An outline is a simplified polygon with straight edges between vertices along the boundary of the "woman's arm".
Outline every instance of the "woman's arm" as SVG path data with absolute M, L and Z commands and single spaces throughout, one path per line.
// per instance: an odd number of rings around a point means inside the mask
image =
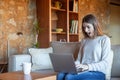
M 75 62 L 75 64 L 80 64 L 81 60 L 81 56 L 82 52 L 81 50 L 85 41 L 82 39 L 80 43 L 80 46 L 77 58 Z

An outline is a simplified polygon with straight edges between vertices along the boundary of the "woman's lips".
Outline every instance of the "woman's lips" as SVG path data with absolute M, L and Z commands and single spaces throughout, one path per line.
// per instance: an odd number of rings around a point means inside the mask
M 89 32 L 86 34 L 90 37 L 91 36 L 91 32 Z

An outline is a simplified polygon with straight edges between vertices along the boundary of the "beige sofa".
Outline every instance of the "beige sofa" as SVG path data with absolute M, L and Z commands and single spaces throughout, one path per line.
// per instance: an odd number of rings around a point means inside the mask
M 75 56 L 75 58 L 77 54 L 76 53 L 78 53 L 80 43 L 78 42 L 72 42 L 68 43 L 64 42 L 53 42 L 52 41 L 51 46 L 53 49 L 52 49 L 54 54 L 55 53 L 67 53 L 74 54 L 72 53 L 76 54 Z M 10 72 L 13 71 L 18 71 L 22 70 L 22 63 L 25 62 L 32 62 L 33 58 L 29 53 L 31 52 L 30 51 L 29 49 L 29 52 L 27 54 L 17 55 L 13 55 L 9 57 L 8 71 Z M 51 69 L 44 69 L 34 70 L 33 68 L 33 71 L 43 73 L 49 73 L 54 72 L 53 69 L 49 68 Z M 50 49 L 52 48 L 40 48 L 41 50 L 40 51 L 44 52 L 46 52 L 44 50 L 45 50 L 50 52 Z M 31 55 L 35 55 L 33 54 L 37 55 L 36 54 L 37 53 L 39 52 L 37 51 L 36 51 L 36 53 L 34 53 Z M 40 57 L 41 58 L 43 58 L 44 55 Z M 48 57 L 46 60 L 47 62 Z M 42 51 L 42 49 L 45 49 L 43 50 Z M 32 52 L 34 52 L 34 51 L 31 51 Z M 40 52 L 39 53 L 42 53 Z
M 52 44 L 51 42 L 51 46 L 53 47 L 53 53 L 69 53 L 74 54 L 72 53 L 76 54 L 74 55 L 75 57 L 75 59 L 78 52 L 80 44 L 81 43 L 73 42 L 69 43 L 61 42 L 63 43 L 53 42 Z M 15 71 L 22 70 L 21 64 L 24 62 L 31 62 L 31 56 L 28 54 L 23 54 L 21 55 L 14 55 L 9 58 L 8 71 Z M 111 46 L 114 53 L 113 62 L 111 73 L 111 80 L 120 80 L 120 68 L 119 70 L 120 66 L 120 60 L 119 62 L 120 56 L 120 45 L 113 45 Z M 49 71 L 49 69 L 47 70 L 39 70 L 35 72 L 45 73 L 46 75 L 46 73 L 49 74 L 54 72 L 51 68 Z

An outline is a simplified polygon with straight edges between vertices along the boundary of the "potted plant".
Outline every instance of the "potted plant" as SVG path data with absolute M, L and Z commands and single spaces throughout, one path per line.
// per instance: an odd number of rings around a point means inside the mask
M 36 39 L 35 40 L 35 44 L 34 42 L 33 47 L 39 47 L 37 39 L 38 39 L 38 34 L 40 33 L 41 29 L 40 29 L 38 21 L 35 21 L 33 24 L 34 26 L 32 30 L 33 34 L 34 35 Z

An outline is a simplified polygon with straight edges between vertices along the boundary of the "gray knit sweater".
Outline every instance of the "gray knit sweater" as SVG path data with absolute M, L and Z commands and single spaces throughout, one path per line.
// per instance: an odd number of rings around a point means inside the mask
M 106 70 L 110 62 L 109 63 L 110 59 L 110 53 L 111 47 L 110 38 L 105 35 L 101 36 L 99 36 L 93 39 L 88 39 L 90 38 L 84 39 L 81 41 L 81 45 L 78 56 L 77 61 L 80 61 L 81 64 L 87 64 L 89 67 L 89 71 L 98 71 L 102 72 L 106 74 Z

